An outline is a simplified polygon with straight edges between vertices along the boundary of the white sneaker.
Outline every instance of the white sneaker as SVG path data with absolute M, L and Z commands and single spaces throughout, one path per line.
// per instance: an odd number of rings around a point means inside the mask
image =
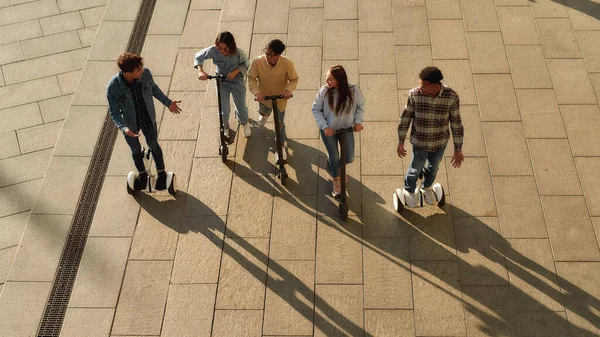
M 403 192 L 405 201 L 405 205 L 408 207 L 417 207 L 417 196 L 416 192 L 414 193 L 410 193 L 405 189 L 403 189 Z
M 334 197 L 338 196 L 341 192 L 341 181 L 340 177 L 336 177 L 332 179 L 332 183 L 333 187 L 332 192 L 332 196 Z
M 282 151 L 283 161 L 285 162 L 287 159 L 287 155 L 285 146 L 282 146 Z M 275 162 L 277 163 L 279 160 L 278 152 L 275 152 Z
M 247 123 L 243 125 L 243 132 L 245 137 L 248 138 L 251 136 L 251 132 L 250 123 L 247 122 Z
M 434 205 L 436 201 L 436 197 L 434 192 L 432 188 L 430 187 L 426 188 L 421 189 L 425 202 L 430 205 Z
M 268 117 L 268 115 L 262 116 L 264 115 L 259 114 L 258 123 L 259 126 L 264 126 L 266 124 Z

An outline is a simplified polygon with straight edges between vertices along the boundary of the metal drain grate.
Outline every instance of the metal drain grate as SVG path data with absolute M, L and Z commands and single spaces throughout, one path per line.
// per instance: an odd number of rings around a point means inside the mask
M 117 134 L 117 130 L 108 114 L 107 114 L 98 139 L 77 205 L 68 236 L 58 267 L 53 285 L 37 335 L 38 337 L 47 336 L 59 336 L 76 277 L 98 201 L 114 146 Z M 155 6 L 157 0 L 143 0 L 135 22 L 132 34 L 128 43 L 127 51 L 135 53 L 141 53 Z

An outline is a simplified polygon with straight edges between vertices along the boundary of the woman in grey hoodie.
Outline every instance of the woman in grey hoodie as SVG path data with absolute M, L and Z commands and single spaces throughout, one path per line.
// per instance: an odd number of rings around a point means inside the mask
M 336 135 L 335 130 L 343 129 L 352 127 L 355 132 L 360 132 L 363 128 L 362 123 L 364 115 L 364 99 L 358 86 L 350 83 L 349 84 L 346 72 L 341 65 L 336 65 L 328 69 L 326 76 L 326 84 L 318 92 L 312 106 L 312 112 L 315 118 L 320 131 L 321 136 L 328 153 L 328 165 L 329 171 L 333 180 L 333 195 L 335 196 L 339 194 L 341 190 L 341 183 L 339 175 L 339 156 L 338 144 L 341 136 Z M 346 163 L 351 163 L 354 159 L 354 151 L 355 145 L 353 132 L 345 133 L 347 149 L 346 152 Z

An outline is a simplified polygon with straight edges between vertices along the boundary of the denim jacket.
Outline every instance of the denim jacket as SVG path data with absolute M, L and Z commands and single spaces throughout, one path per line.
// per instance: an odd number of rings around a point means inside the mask
M 132 93 L 125 83 L 121 71 L 111 78 L 107 86 L 107 98 L 109 105 L 109 112 L 112 119 L 115 124 L 121 131 L 125 132 L 125 127 L 134 132 L 138 131 L 136 123 L 136 117 Z M 165 95 L 154 81 L 150 70 L 144 67 L 144 71 L 140 80 L 135 81 L 142 81 L 142 94 L 150 117 L 154 126 L 156 126 L 156 116 L 153 98 L 154 97 L 167 107 L 173 102 Z
M 206 59 L 212 59 L 213 63 L 216 67 L 216 71 L 220 74 L 227 76 L 232 71 L 239 67 L 240 71 L 234 80 L 240 81 L 244 81 L 244 79 L 250 66 L 248 59 L 245 52 L 239 48 L 237 48 L 236 54 L 228 56 L 223 56 L 214 45 L 200 51 L 194 55 L 194 68 L 196 68 L 200 65 L 202 65 Z M 209 70 L 205 69 L 205 73 Z

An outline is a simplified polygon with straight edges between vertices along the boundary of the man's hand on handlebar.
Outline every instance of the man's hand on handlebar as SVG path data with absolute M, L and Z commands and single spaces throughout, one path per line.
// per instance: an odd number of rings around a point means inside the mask
M 265 100 L 265 98 L 264 100 L 265 95 L 261 93 L 259 93 L 255 95 L 255 101 L 257 101 L 261 102 Z
M 199 79 L 202 80 L 207 80 L 209 77 L 209 75 L 203 71 L 199 71 Z
M 291 92 L 291 91 L 286 90 L 282 93 L 282 97 L 285 99 L 289 99 L 293 96 Z
M 362 124 L 358 123 L 357 123 L 355 124 L 354 125 L 354 132 L 360 132 L 363 128 Z

